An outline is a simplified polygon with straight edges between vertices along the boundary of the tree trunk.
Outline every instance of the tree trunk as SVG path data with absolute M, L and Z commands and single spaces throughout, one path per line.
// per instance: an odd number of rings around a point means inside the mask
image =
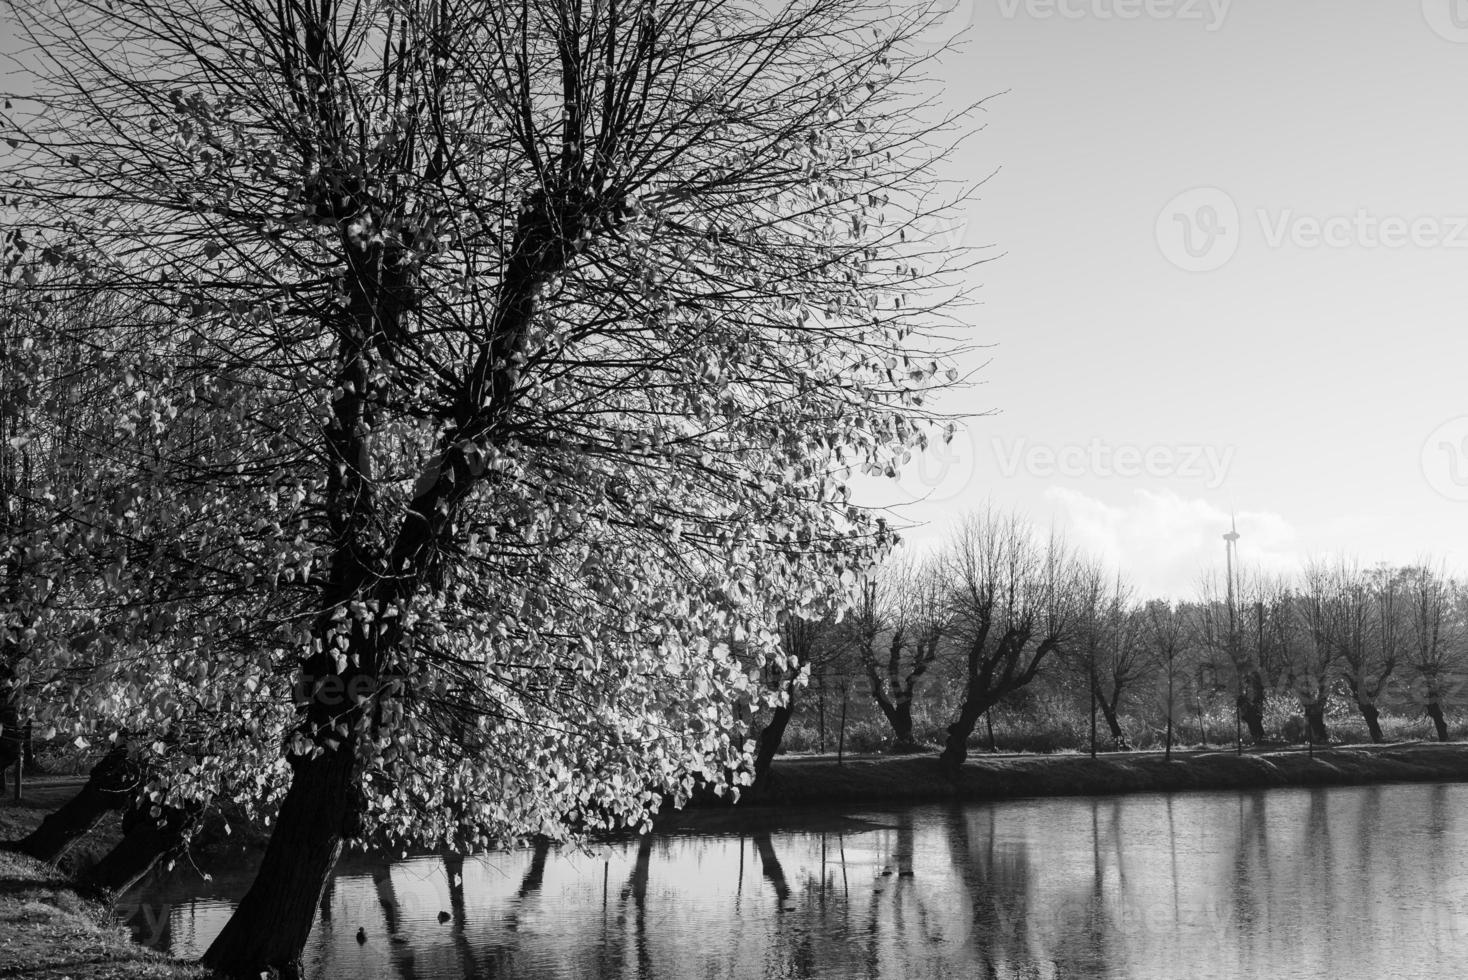
M 202 813 L 200 808 L 179 809 L 168 806 L 161 818 L 153 818 L 146 812 L 132 811 L 124 821 L 125 837 L 84 875 L 85 882 L 93 887 L 115 896 L 128 890 L 155 867 L 162 860 L 175 857 L 185 850 L 189 834 L 198 823 Z
M 913 733 L 912 705 L 910 700 L 900 700 L 894 706 L 894 713 L 890 719 L 894 733 L 894 750 L 898 752 L 910 751 L 915 745 Z
M 1379 720 L 1379 710 L 1375 705 L 1368 702 L 1358 701 L 1358 708 L 1368 728 L 1370 737 L 1374 744 L 1380 744 L 1385 741 Z
M 1263 724 L 1263 709 L 1262 698 L 1256 701 L 1250 693 L 1239 695 L 1238 706 L 1240 716 L 1248 730 L 1251 741 L 1256 744 L 1264 740 L 1265 734 Z
M 73 798 L 45 818 L 35 830 L 13 845 L 14 849 L 48 863 L 56 863 L 108 813 L 123 809 L 138 786 L 142 776 L 140 768 L 129 760 L 126 745 L 119 745 L 108 752 L 92 769 L 87 782 Z
M 273 969 L 285 980 L 297 980 L 301 975 L 300 955 L 311 930 L 321 897 L 345 839 L 356 836 L 360 817 L 354 744 L 350 739 L 338 749 L 314 758 L 294 758 L 292 781 L 281 806 L 273 832 L 253 884 L 201 961 L 226 977 L 254 979 Z
M 819 753 L 825 754 L 827 745 L 826 738 L 826 686 L 823 678 L 818 691 L 818 711 Z
M 1118 747 L 1124 747 L 1126 743 L 1125 733 L 1119 721 L 1114 702 L 1108 703 L 1106 699 L 1102 697 L 1097 699 L 1110 734 Z
M 956 779 L 959 771 L 967 756 L 967 743 L 978 720 L 990 706 L 983 698 L 967 697 L 961 707 L 958 718 L 947 729 L 947 738 L 939 759 L 942 771 L 949 779 Z
M 793 685 L 788 685 L 785 703 L 775 708 L 771 720 L 762 730 L 758 740 L 755 760 L 753 789 L 763 790 L 768 788 L 769 776 L 773 761 L 783 740 L 783 735 L 794 711 L 795 705 L 795 694 Z
M 1094 673 L 1091 673 L 1089 687 L 1089 755 L 1091 759 L 1095 759 L 1097 755 L 1097 685 Z
M 1368 728 L 1369 736 L 1374 744 L 1380 744 L 1384 741 L 1379 721 L 1379 711 L 1364 690 L 1364 685 L 1353 671 L 1346 674 L 1345 680 L 1360 713 Z
M 1174 697 L 1174 675 L 1170 658 L 1168 663 L 1167 690 L 1167 705 L 1166 726 L 1165 759 L 1170 761 L 1173 743 L 1174 729 L 1174 714 L 1175 710 Z
M 867 671 L 873 698 L 894 733 L 894 747 L 908 745 L 911 741 L 911 702 L 895 701 L 888 695 L 885 684 L 875 666 L 868 662 Z
M 1304 704 L 1304 713 L 1310 733 L 1310 739 L 1312 744 L 1328 745 L 1329 737 L 1324 718 L 1325 712 L 1325 705 L 1323 701 Z
M 1448 728 L 1440 702 L 1435 698 L 1428 701 L 1426 707 L 1426 712 L 1433 722 L 1439 743 L 1449 741 Z

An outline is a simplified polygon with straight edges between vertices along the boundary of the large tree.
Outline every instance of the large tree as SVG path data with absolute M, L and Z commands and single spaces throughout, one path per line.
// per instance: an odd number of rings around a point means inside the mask
M 1247 728 L 1252 742 L 1261 742 L 1265 735 L 1263 723 L 1267 676 L 1272 670 L 1271 654 L 1274 648 L 1267 641 L 1264 618 L 1272 586 L 1269 580 L 1259 575 L 1246 575 L 1240 572 L 1241 583 L 1232 592 L 1226 586 L 1220 589 L 1215 578 L 1210 576 L 1203 579 L 1200 601 L 1189 608 L 1191 624 L 1190 635 L 1212 665 L 1208 672 L 1215 686 L 1227 676 L 1226 684 L 1232 690 L 1238 721 Z
M 1134 607 L 1132 588 L 1119 576 L 1110 583 L 1100 565 L 1088 564 L 1078 568 L 1074 586 L 1075 608 L 1074 640 L 1068 651 L 1067 661 L 1083 675 L 1091 702 L 1091 749 L 1094 755 L 1096 744 L 1096 708 L 1100 709 L 1115 747 L 1130 747 L 1120 720 L 1120 706 L 1124 697 L 1132 693 L 1138 684 L 1150 674 L 1155 665 L 1152 659 L 1153 648 L 1141 641 L 1141 617 Z
M 859 654 L 872 697 L 893 731 L 893 750 L 907 753 L 917 748 L 914 736 L 913 708 L 920 685 L 942 650 L 948 618 L 946 587 L 943 578 L 931 560 L 890 561 L 863 583 L 843 624 L 843 633 Z
M 1155 599 L 1145 603 L 1140 612 L 1140 641 L 1149 648 L 1152 662 L 1161 674 L 1158 686 L 1165 712 L 1165 757 L 1170 760 L 1174 739 L 1175 721 L 1178 715 L 1181 695 L 1179 682 L 1185 677 L 1186 659 L 1190 646 L 1190 633 L 1185 613 L 1175 604 Z
M 1414 676 L 1417 697 L 1433 724 L 1439 742 L 1449 741 L 1449 728 L 1443 706 L 1461 683 L 1464 661 L 1465 621 L 1461 587 L 1448 579 L 1441 569 L 1426 560 L 1401 570 L 1401 597 L 1405 622 L 1405 663 Z
M 1275 601 L 1292 614 L 1281 618 L 1276 635 L 1279 662 L 1285 670 L 1281 678 L 1294 694 L 1304 714 L 1311 743 L 1326 743 L 1330 739 L 1325 718 L 1330 690 L 1341 662 L 1345 623 L 1342 617 L 1343 610 L 1330 567 L 1318 561 L 1306 565 L 1299 589 L 1287 588 L 1276 595 Z
M 321 888 L 346 840 L 412 841 L 469 849 L 501 837 L 642 823 L 664 798 L 748 765 L 752 746 L 727 735 L 760 688 L 726 644 L 779 662 L 778 611 L 815 615 L 837 601 L 891 541 L 886 530 L 849 502 L 843 479 L 854 468 L 892 474 L 934 431 L 924 398 L 949 375 L 921 298 L 943 275 L 905 232 L 926 211 L 936 125 L 912 121 L 918 78 L 903 41 L 918 19 L 878 17 L 862 0 L 806 0 L 787 6 L 729 0 L 280 0 L 81 0 L 62 6 L 12 4 L 18 29 L 32 40 L 32 96 L 6 112 L 5 204 L 19 208 L 9 240 L 15 282 L 37 305 L 58 287 L 124 297 L 149 335 L 111 389 L 114 428 L 87 441 L 99 478 L 36 493 L 52 527 L 48 549 L 26 573 L 37 580 L 66 574 L 74 602 L 38 604 L 22 672 L 82 728 L 130 723 L 159 733 L 157 799 L 174 805 L 226 793 L 271 815 L 274 831 L 255 881 L 205 960 L 236 976 L 295 972 Z
M 1340 561 L 1332 569 L 1332 584 L 1336 609 L 1337 637 L 1342 675 L 1374 743 L 1382 743 L 1384 736 L 1381 728 L 1379 700 L 1386 689 L 1396 668 L 1400 649 L 1398 624 L 1393 621 L 1382 622 L 1382 616 L 1394 617 L 1396 609 L 1396 582 L 1384 569 L 1370 572 Z
M 1057 539 L 1042 540 L 1026 522 L 991 508 L 966 518 L 942 557 L 942 572 L 950 606 L 949 630 L 962 665 L 961 699 L 955 719 L 949 726 L 939 762 L 950 777 L 954 777 L 967 756 L 968 741 L 979 718 L 997 702 L 1033 681 L 1047 657 L 1060 652 L 1075 626 L 1074 564 L 1067 550 Z

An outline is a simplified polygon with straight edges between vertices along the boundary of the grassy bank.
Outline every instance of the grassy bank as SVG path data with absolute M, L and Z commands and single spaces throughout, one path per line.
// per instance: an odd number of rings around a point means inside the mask
M 205 973 L 197 967 L 175 961 L 135 944 L 125 929 L 110 922 L 104 906 L 78 893 L 68 878 L 39 862 L 15 854 L 0 852 L 0 977 L 88 980 L 173 980 L 202 977 Z
M 111 922 L 105 905 L 80 892 L 66 874 L 33 859 L 0 850 L 0 978 L 99 980 L 178 980 L 205 976 L 201 969 L 157 954 L 134 943 L 126 929 Z M 16 804 L 8 795 L 0 804 L 0 840 L 16 839 L 31 831 L 44 817 L 77 791 L 83 780 L 75 777 L 45 777 L 26 783 L 23 802 Z M 110 819 L 76 849 L 71 860 L 84 860 L 106 850 L 117 839 L 115 819 Z
M 1468 745 L 1417 743 L 1379 746 L 1351 746 L 1317 750 L 1312 760 L 1305 750 L 1249 751 L 1241 756 L 1229 751 L 1176 753 L 1170 762 L 1159 753 L 1114 753 L 1092 759 L 1085 755 L 1015 756 L 971 755 L 955 785 L 941 774 L 935 755 L 856 758 L 838 764 L 832 759 L 778 758 L 768 790 L 748 800 L 750 804 L 772 806 L 840 806 L 1056 796 L 1432 781 L 1468 781 Z

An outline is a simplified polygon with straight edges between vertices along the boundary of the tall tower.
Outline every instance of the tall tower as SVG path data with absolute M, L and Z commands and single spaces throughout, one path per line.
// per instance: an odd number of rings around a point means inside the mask
M 1223 535 L 1226 546 L 1226 589 L 1230 634 L 1231 638 L 1235 628 L 1235 595 L 1234 570 L 1237 542 L 1240 536 L 1236 528 L 1236 520 L 1231 513 L 1231 529 Z
M 1227 642 L 1229 655 L 1236 668 L 1240 665 L 1240 655 L 1236 625 L 1234 569 L 1237 543 L 1240 536 L 1237 531 L 1235 517 L 1231 512 L 1231 529 L 1223 535 L 1226 547 L 1227 602 L 1228 610 L 1228 633 Z M 1238 675 L 1238 690 L 1235 702 L 1236 751 L 1242 754 L 1242 732 L 1241 717 L 1245 699 L 1244 690 L 1244 677 L 1241 670 Z

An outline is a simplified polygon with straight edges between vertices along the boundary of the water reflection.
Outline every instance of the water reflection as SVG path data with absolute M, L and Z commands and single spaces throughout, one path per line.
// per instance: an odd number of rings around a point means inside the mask
M 744 835 L 648 837 L 584 855 L 540 847 L 479 857 L 423 857 L 394 862 L 346 861 L 327 890 L 307 954 L 311 977 L 322 978 L 601 977 L 646 978 L 946 977 L 1369 977 L 1468 973 L 1468 859 L 1459 845 L 1468 786 L 1426 785 L 1031 801 L 856 814 L 834 831 L 830 820 Z M 152 882 L 121 910 L 138 937 L 185 956 L 200 954 L 221 927 L 250 876 L 242 870 L 206 884 L 182 874 Z

